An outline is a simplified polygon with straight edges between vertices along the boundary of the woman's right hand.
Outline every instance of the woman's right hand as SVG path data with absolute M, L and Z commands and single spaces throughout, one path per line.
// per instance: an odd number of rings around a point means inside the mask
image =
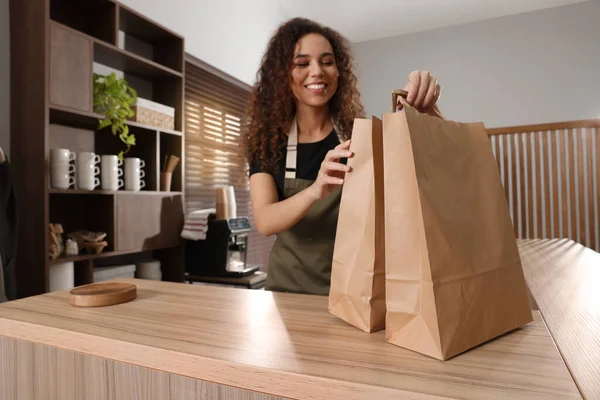
M 327 196 L 335 186 L 343 185 L 345 173 L 350 171 L 350 167 L 338 161 L 342 158 L 347 158 L 351 157 L 353 153 L 349 151 L 350 144 L 350 140 L 340 144 L 328 152 L 324 160 L 321 165 L 317 178 L 313 184 L 308 189 L 315 201 L 321 200 Z

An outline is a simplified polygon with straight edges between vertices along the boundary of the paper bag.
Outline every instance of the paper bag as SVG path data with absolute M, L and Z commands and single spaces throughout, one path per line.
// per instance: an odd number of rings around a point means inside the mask
M 378 119 L 355 119 L 350 150 L 354 152 L 354 156 L 348 159 L 348 165 L 353 169 L 346 175 L 341 198 L 332 264 L 331 283 L 329 297 L 329 311 L 343 320 L 366 332 L 374 332 L 384 328 L 385 320 L 385 280 L 384 215 L 382 122 Z
M 391 343 L 442 360 L 449 358 L 532 321 L 527 289 L 507 203 L 484 123 L 457 123 L 422 114 L 405 104 L 403 111 L 383 115 L 386 261 L 386 340 Z

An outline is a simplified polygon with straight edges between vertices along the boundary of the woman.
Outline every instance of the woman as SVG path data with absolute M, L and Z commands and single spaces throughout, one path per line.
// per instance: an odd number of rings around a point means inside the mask
M 278 235 L 270 256 L 266 290 L 327 295 L 329 291 L 331 266 L 344 173 L 351 172 L 345 161 L 353 155 L 349 150 L 353 119 L 363 117 L 364 112 L 360 100 L 347 41 L 338 33 L 309 20 L 297 18 L 287 22 L 280 27 L 270 41 L 262 62 L 248 115 L 249 123 L 245 146 L 246 156 L 250 165 L 250 189 L 256 228 L 263 236 Z M 436 79 L 426 72 L 416 71 L 410 74 L 405 88 L 408 92 L 407 102 L 422 112 L 433 109 L 440 92 Z

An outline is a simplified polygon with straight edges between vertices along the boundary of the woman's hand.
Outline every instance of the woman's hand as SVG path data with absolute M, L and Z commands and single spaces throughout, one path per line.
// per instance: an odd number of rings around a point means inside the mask
M 406 101 L 407 103 L 420 112 L 424 113 L 432 110 L 440 96 L 440 86 L 436 78 L 427 71 L 421 71 L 417 70 L 410 73 L 408 77 L 408 81 L 404 88 L 408 93 Z M 398 110 L 402 109 L 402 103 L 399 101 Z
M 348 150 L 350 145 L 350 140 L 340 144 L 328 152 L 322 164 L 315 182 L 307 189 L 315 201 L 325 198 L 335 186 L 343 185 L 345 174 L 351 169 L 346 165 L 339 162 L 339 159 L 351 157 L 353 153 Z

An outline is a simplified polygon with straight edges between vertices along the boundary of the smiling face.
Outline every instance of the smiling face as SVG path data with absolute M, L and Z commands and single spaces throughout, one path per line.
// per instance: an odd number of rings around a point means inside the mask
M 333 49 L 329 41 L 322 35 L 315 33 L 311 33 L 306 35 L 299 39 L 295 46 L 293 64 L 291 73 L 292 77 L 291 88 L 297 102 L 312 107 L 321 107 L 325 106 L 336 92 L 338 85 L 338 78 L 339 74 L 334 55 Z

